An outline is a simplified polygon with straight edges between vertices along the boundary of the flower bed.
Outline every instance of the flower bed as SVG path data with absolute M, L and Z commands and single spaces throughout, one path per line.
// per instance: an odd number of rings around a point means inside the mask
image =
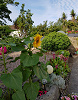
M 78 96 L 75 94 L 71 94 L 73 95 L 68 94 L 68 96 L 63 96 L 59 99 L 64 100 L 78 100 Z
M 38 93 L 44 84 L 45 87 L 48 83 L 51 92 L 48 90 L 46 94 L 43 95 L 51 94 L 47 97 L 54 95 L 55 95 L 56 91 L 57 87 L 58 86 L 59 88 L 64 88 L 65 82 L 63 78 L 67 75 L 68 70 L 68 66 L 66 60 L 67 60 L 61 53 L 61 56 L 57 57 L 57 55 L 53 54 L 52 53 L 52 57 L 48 62 L 44 63 L 43 63 L 39 61 L 39 57 L 43 56 L 43 53 L 46 51 L 39 48 L 37 47 L 40 46 L 41 40 L 40 42 L 41 36 L 37 34 L 33 39 L 34 40 L 30 40 L 30 38 L 26 38 L 22 43 L 18 44 L 12 44 L 12 50 L 17 51 L 21 51 L 21 52 L 20 56 L 15 58 L 15 60 L 10 61 L 10 63 L 13 62 L 18 61 L 16 60 L 20 59 L 20 65 L 12 71 L 13 72 L 8 73 L 8 69 L 6 67 L 6 60 L 10 59 L 12 58 L 9 58 L 5 59 L 4 52 L 2 52 L 4 69 L 4 72 L 2 72 L 0 78 L 1 80 L 4 84 L 7 87 L 5 91 L 6 91 L 5 95 L 5 96 L 4 96 L 2 96 L 2 89 L 0 89 L 0 94 L 1 92 L 0 98 L 6 98 L 14 100 L 19 100 L 19 98 L 23 99 L 24 100 L 26 99 L 35 100 L 38 95 Z M 33 46 L 36 47 L 41 52 L 36 52 L 36 54 L 33 54 L 31 50 L 32 45 Z M 28 48 L 25 49 L 22 45 L 26 43 L 26 44 L 30 43 L 28 47 Z M 38 79 L 38 80 L 34 82 L 33 80 L 34 78 L 35 75 Z M 55 90 L 55 91 L 52 91 L 53 85 L 58 85 L 56 86 L 54 86 Z M 45 82 L 42 81 L 43 79 L 47 80 L 47 81 L 46 85 Z M 45 59 L 46 61 L 46 57 L 45 55 Z M 4 46 L 3 43 L 2 45 Z M 8 43 L 7 45 L 9 45 Z M 6 96 L 7 95 L 7 97 L 5 97 Z M 45 95 L 44 97 L 46 97 Z M 50 98 L 52 98 L 51 96 Z M 5 45 L 5 42 L 4 43 Z M 46 89 L 45 90 L 46 92 Z M 58 90 L 59 92 L 59 89 Z

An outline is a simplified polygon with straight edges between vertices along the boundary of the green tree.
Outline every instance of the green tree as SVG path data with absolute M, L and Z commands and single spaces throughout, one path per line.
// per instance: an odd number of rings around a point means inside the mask
M 67 17 L 65 13 L 63 12 L 62 16 L 61 20 L 62 18 L 62 25 L 63 29 L 62 30 L 66 32 L 67 24 L 67 20 L 66 19 Z
M 13 2 L 16 0 L 4 0 L 4 3 L 11 4 L 13 4 L 17 6 L 19 5 L 19 2 Z
M 63 11 L 62 18 L 62 19 L 66 20 L 67 17 L 65 13 Z
M 9 19 L 7 20 L 12 21 L 10 18 L 9 14 L 12 12 L 7 8 L 7 4 L 3 2 L 5 1 L 1 0 L 0 3 L 0 25 L 2 25 L 6 23 L 6 20 L 4 19 Z
M 34 22 L 33 23 L 31 16 L 32 18 L 32 14 L 33 15 L 29 9 L 27 11 L 25 10 L 24 9 L 25 4 L 22 4 L 20 11 L 20 14 L 14 22 L 15 27 L 18 27 L 20 29 L 21 33 L 21 35 L 25 36 L 29 34 L 31 29 Z
M 63 20 L 64 19 L 60 18 L 57 20 L 58 21 L 54 23 L 53 27 L 53 31 L 57 31 L 56 32 L 62 29 L 62 26 Z
M 10 21 L 12 21 L 10 17 L 11 11 L 8 9 L 7 4 L 15 4 L 16 6 L 20 3 L 16 2 L 13 1 L 15 0 L 0 0 L 0 25 L 6 24 L 7 23 L 6 20 L 7 19 Z
M 70 21 L 68 21 L 67 23 L 67 27 L 70 31 L 71 30 L 74 28 L 75 24 L 74 22 Z
M 39 34 L 43 36 L 47 35 L 49 32 L 48 28 L 47 21 L 43 21 L 43 24 L 40 23 L 39 25 L 35 26 L 32 27 L 31 34 L 35 34 L 33 35 L 38 34 Z
M 70 14 L 72 18 L 72 21 L 75 21 L 75 18 L 76 14 L 72 8 L 71 14 Z
M 78 25 L 78 16 L 76 17 L 77 23 Z

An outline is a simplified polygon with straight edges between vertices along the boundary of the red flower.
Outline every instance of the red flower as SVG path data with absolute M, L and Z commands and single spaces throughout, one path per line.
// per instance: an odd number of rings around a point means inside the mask
M 45 95 L 47 92 L 48 91 L 44 91 Z

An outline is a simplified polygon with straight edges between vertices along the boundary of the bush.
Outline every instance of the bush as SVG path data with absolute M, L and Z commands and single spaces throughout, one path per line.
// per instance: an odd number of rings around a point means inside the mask
M 51 65 L 53 68 L 53 73 L 56 73 L 54 74 L 59 75 L 64 78 L 67 76 L 68 72 L 70 72 L 70 69 L 67 62 L 68 58 L 64 57 L 63 55 L 60 57 L 59 57 L 54 54 L 53 54 L 51 59 L 48 61 L 47 61 L 46 65 Z
M 44 37 L 43 41 L 42 39 L 41 47 L 46 50 L 56 51 L 57 50 L 62 50 L 67 49 L 70 45 L 71 43 L 67 35 L 64 34 L 59 32 L 51 32 L 53 33 L 49 33 L 49 35 Z
M 21 39 L 17 37 L 7 36 L 8 37 L 5 36 L 1 39 L 3 40 L 7 43 L 13 43 L 17 44 L 17 45 L 21 43 L 22 39 Z M 9 45 L 5 45 L 7 49 L 7 53 L 8 52 L 10 51 L 11 53 L 11 46 Z M 2 47 L 1 43 L 0 46 L 1 47 Z
M 69 51 L 65 50 L 57 50 L 56 53 L 57 55 L 61 55 L 61 54 L 65 57 L 69 57 L 70 54 Z
M 0 26 L 0 37 L 1 39 L 1 34 L 4 36 L 8 36 L 13 30 L 8 26 L 6 25 L 4 26 Z

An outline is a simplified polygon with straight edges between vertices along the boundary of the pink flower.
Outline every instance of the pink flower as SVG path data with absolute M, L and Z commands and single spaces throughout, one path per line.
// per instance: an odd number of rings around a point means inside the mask
M 8 52 L 7 51 L 6 47 L 4 47 L 4 53 Z
M 77 100 L 77 96 L 74 96 L 75 100 Z
M 64 100 L 64 97 L 61 97 L 61 100 Z
M 38 91 L 41 93 L 43 93 L 43 91 Z
M 44 91 L 45 95 L 47 92 L 48 91 Z
M 54 53 L 52 59 L 53 57 L 53 61 L 55 58 L 55 55 Z
M 64 57 L 64 61 L 65 61 L 69 58 Z
M 68 100 L 72 100 L 70 98 L 65 96 L 65 99 Z
M 8 52 L 7 51 L 6 47 L 3 48 L 4 53 Z M 1 54 L 2 50 L 2 46 L 0 49 L 0 55 L 2 55 L 2 52 Z
M 43 95 L 43 91 L 39 91 L 39 94 L 40 96 Z
M 40 93 L 39 95 L 41 96 L 43 94 Z
M 58 66 L 58 65 L 56 65 L 55 67 L 57 70 Z
M 57 56 L 59 57 L 59 58 L 63 60 L 63 55 L 62 54 Z
M 0 55 L 2 55 L 1 50 L 2 52 L 2 46 L 0 49 Z

